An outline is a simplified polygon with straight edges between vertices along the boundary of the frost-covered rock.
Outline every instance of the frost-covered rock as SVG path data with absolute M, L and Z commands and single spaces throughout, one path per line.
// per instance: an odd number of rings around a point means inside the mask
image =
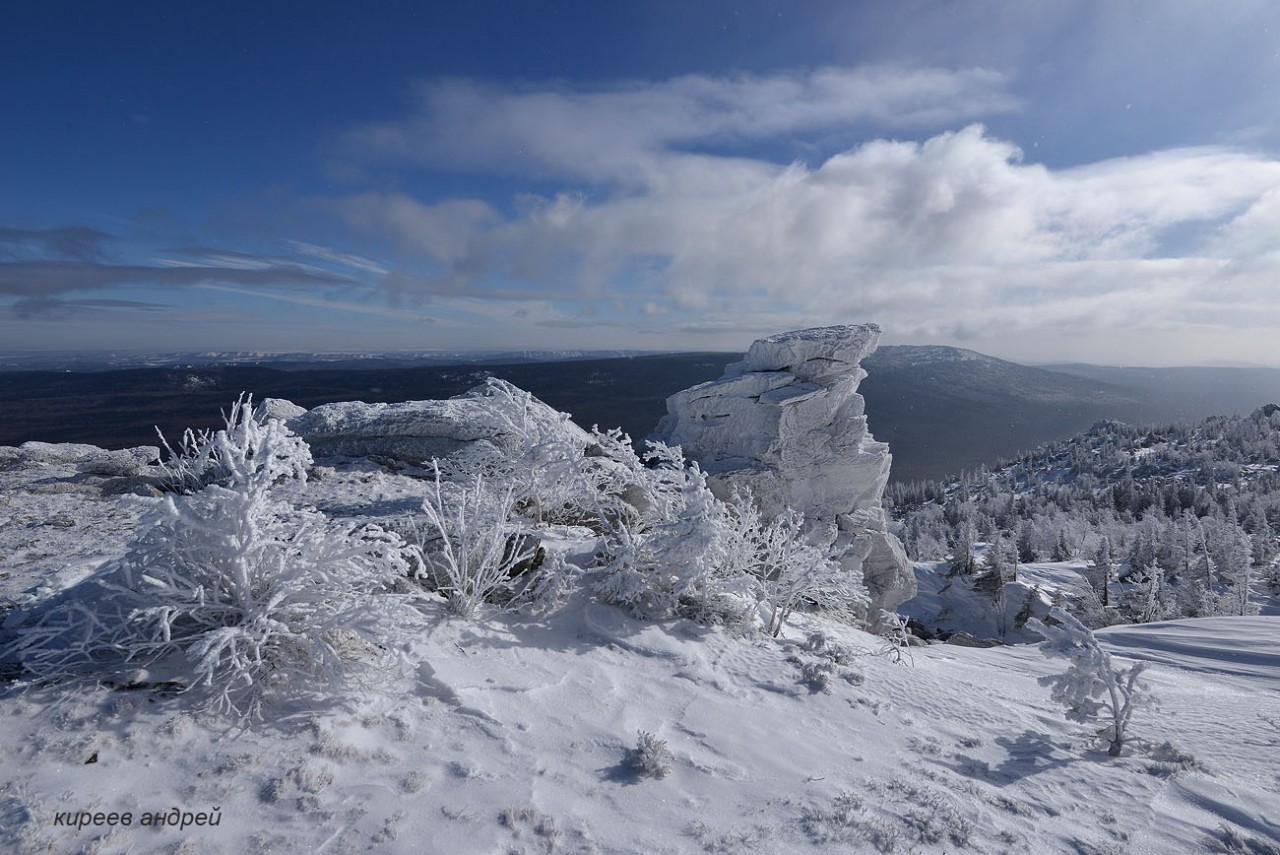
M 804 513 L 813 539 L 833 548 L 839 561 L 851 570 L 860 568 L 871 594 L 873 616 L 881 608 L 891 609 L 915 595 L 914 574 L 899 541 L 887 532 L 881 501 L 892 463 L 887 444 L 876 441 L 868 431 L 863 398 L 855 390 L 866 375 L 859 363 L 877 346 L 880 330 L 875 324 L 824 327 L 784 333 L 755 341 L 743 361 L 729 365 L 722 378 L 676 393 L 667 400 L 668 415 L 660 422 L 656 435 L 666 443 L 678 446 L 709 473 L 711 489 L 724 498 L 737 487 L 749 488 L 767 515 L 776 515 L 788 506 Z
M 524 453 L 531 438 L 557 434 L 583 449 L 591 443 L 590 436 L 545 403 L 505 381 L 494 379 L 448 400 L 415 401 L 392 404 L 381 403 L 343 402 L 321 405 L 287 420 L 287 426 L 309 444 L 315 457 L 386 457 L 414 464 L 452 455 L 485 444 L 504 456 L 517 457 Z
M 881 331 L 873 324 L 814 328 L 784 333 L 757 340 L 751 345 L 745 358 L 739 365 L 742 371 L 758 372 L 785 371 L 802 380 L 818 382 L 845 375 L 856 374 L 855 386 L 865 374 L 859 368 L 861 360 L 874 351 Z
M 77 469 L 86 474 L 108 477 L 130 477 L 146 474 L 152 465 L 160 459 L 160 449 L 149 445 L 132 448 L 119 450 L 101 450 L 84 456 L 77 461 Z
M 286 399 L 269 397 L 262 400 L 255 409 L 254 418 L 261 422 L 274 418 L 285 422 L 307 413 L 306 409 Z
M 0 447 L 0 465 L 39 466 L 51 466 L 62 465 L 73 466 L 84 474 L 106 477 L 134 476 L 146 471 L 149 465 L 159 460 L 160 450 L 155 445 L 116 450 L 107 450 L 94 445 L 78 443 L 52 443 L 29 441 L 17 447 Z

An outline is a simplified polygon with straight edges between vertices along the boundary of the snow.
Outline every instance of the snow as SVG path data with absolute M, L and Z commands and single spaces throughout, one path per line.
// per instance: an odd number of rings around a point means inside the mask
M 947 634 L 963 632 L 975 637 L 1009 643 L 1025 643 L 1039 641 L 1041 637 L 1023 626 L 1027 617 L 1045 618 L 1056 594 L 1075 590 L 1081 583 L 1085 562 L 1017 564 L 1017 581 L 1007 582 L 998 601 L 987 591 L 975 588 L 975 577 L 952 574 L 948 562 L 914 562 L 918 596 L 899 606 L 899 612 L 933 631 Z M 986 544 L 978 544 L 974 554 L 980 564 L 986 554 Z
M 939 644 L 896 651 L 882 639 L 829 620 L 797 614 L 778 640 L 680 621 L 643 622 L 589 597 L 590 570 L 577 590 L 560 609 L 540 615 L 483 611 L 472 621 L 450 617 L 442 599 L 419 597 L 416 626 L 386 630 L 380 641 L 400 662 L 352 683 L 347 694 L 273 708 L 265 723 L 242 729 L 195 709 L 191 697 L 153 690 L 31 688 L 11 683 L 0 694 L 0 852 L 73 852 L 696 853 L 910 852 L 1165 853 L 1212 851 L 1225 829 L 1266 852 L 1280 843 L 1280 619 L 1224 618 L 1113 628 L 1097 634 L 1119 663 L 1141 660 L 1158 707 L 1138 707 L 1130 729 L 1137 742 L 1117 759 L 1063 714 L 1037 679 L 1062 667 L 1028 645 L 975 649 Z M 41 601 L 124 553 L 137 518 L 155 498 L 108 496 L 70 461 L 0 468 L 0 603 Z M 329 459 L 319 477 L 290 486 L 295 499 L 338 519 L 390 520 L 411 511 L 427 490 L 420 471 Z M 585 569 L 597 544 L 588 530 L 562 526 L 548 530 L 545 543 Z M 640 774 L 628 760 L 643 731 L 664 742 L 672 760 L 664 778 Z M 142 828 L 139 816 L 176 807 L 180 813 L 219 812 L 217 826 Z M 77 812 L 132 812 L 132 827 L 69 827 L 57 817 Z M 1061 569 L 1033 565 L 1020 571 L 1047 586 Z
M 823 380 L 857 371 L 860 361 L 876 349 L 881 330 L 874 324 L 820 327 L 783 333 L 756 340 L 748 350 L 741 367 L 743 371 L 758 372 L 786 370 L 802 380 Z

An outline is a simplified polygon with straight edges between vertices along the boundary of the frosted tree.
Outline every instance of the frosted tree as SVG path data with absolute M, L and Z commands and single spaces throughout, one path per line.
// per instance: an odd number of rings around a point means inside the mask
M 977 536 L 976 529 L 972 523 L 963 520 L 955 529 L 953 550 L 950 568 L 954 574 L 970 575 L 976 571 L 976 562 L 974 554 L 974 546 Z
M 1162 565 L 1157 562 L 1142 570 L 1131 572 L 1127 578 L 1128 589 L 1124 596 L 1124 606 L 1131 619 L 1137 623 L 1145 623 L 1163 620 L 1178 613 L 1174 590 L 1169 587 L 1167 575 Z
M 1065 673 L 1041 677 L 1039 683 L 1051 687 L 1051 698 L 1065 705 L 1068 719 L 1083 722 L 1101 721 L 1107 723 L 1104 732 L 1109 740 L 1109 756 L 1119 756 L 1123 748 L 1135 701 L 1141 698 L 1143 687 L 1138 680 L 1146 665 L 1139 663 L 1126 670 L 1114 668 L 1109 654 L 1101 649 L 1093 633 L 1078 620 L 1060 608 L 1050 610 L 1050 617 L 1057 623 L 1047 624 L 1031 617 L 1026 626 L 1045 638 L 1038 646 L 1044 656 L 1068 659 L 1069 665 Z
M 1253 564 L 1253 545 L 1250 537 L 1237 522 L 1233 508 L 1227 521 L 1210 521 L 1205 525 L 1206 539 L 1206 552 L 1211 553 L 1220 577 L 1228 582 L 1228 588 L 1221 597 L 1217 598 L 1218 612 L 1227 614 L 1245 615 L 1256 609 L 1250 603 L 1251 588 L 1255 575 Z

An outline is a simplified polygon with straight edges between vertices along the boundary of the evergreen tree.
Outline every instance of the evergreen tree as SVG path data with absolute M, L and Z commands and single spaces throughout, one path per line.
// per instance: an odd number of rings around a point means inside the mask
M 1100 598 L 1103 609 L 1110 608 L 1110 587 L 1113 572 L 1110 539 L 1104 536 L 1101 540 L 1095 556 L 1094 565 L 1092 573 L 1092 583 Z

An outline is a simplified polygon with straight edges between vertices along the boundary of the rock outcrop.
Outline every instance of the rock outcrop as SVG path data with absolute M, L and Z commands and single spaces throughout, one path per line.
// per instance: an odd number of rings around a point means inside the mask
M 115 450 L 108 450 L 93 445 L 74 443 L 52 443 L 29 441 L 17 447 L 0 446 L 0 470 L 27 471 L 48 471 L 48 476 L 43 483 L 34 483 L 29 487 L 33 492 L 50 493 L 81 493 L 97 497 L 130 494 L 152 496 L 160 494 L 156 487 L 160 471 L 155 465 L 160 459 L 160 449 L 154 445 Z M 66 472 L 75 472 L 74 477 L 61 477 Z
M 141 475 L 149 471 L 150 465 L 158 461 L 160 457 L 160 449 L 152 445 L 118 450 L 107 450 L 93 445 L 74 443 L 52 443 L 29 441 L 17 447 L 0 447 L 0 465 L 11 463 L 28 466 L 73 465 L 81 472 L 88 475 L 106 477 L 124 477 Z
M 507 382 L 494 379 L 448 400 L 413 401 L 393 404 L 350 402 L 324 404 L 287 419 L 287 426 L 306 441 L 315 457 L 381 457 L 416 465 L 485 445 L 501 455 L 512 457 L 522 455 L 530 441 L 556 434 L 583 448 L 591 443 L 589 435 L 538 399 Z M 286 402 L 269 401 L 270 412 L 287 412 Z
M 667 400 L 668 415 L 658 424 L 657 437 L 679 447 L 708 473 L 712 489 L 723 498 L 737 487 L 748 487 L 767 516 L 788 506 L 804 512 L 813 540 L 832 549 L 840 562 L 851 570 L 860 569 L 871 594 L 871 618 L 881 609 L 892 609 L 915 595 L 915 581 L 910 562 L 897 538 L 887 532 L 881 500 L 892 460 L 887 444 L 876 441 L 868 431 L 863 398 L 855 391 L 866 374 L 859 363 L 877 347 L 879 327 L 868 324 L 816 328 L 779 334 L 753 342 L 743 361 L 729 365 L 722 378 L 676 393 Z

